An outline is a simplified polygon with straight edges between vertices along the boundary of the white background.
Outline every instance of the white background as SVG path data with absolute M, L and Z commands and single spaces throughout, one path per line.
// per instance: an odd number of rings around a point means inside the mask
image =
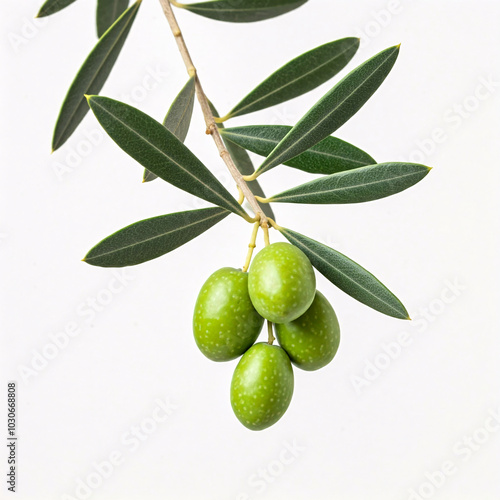
M 141 185 L 142 168 L 105 137 L 91 113 L 64 147 L 50 156 L 51 135 L 60 104 L 79 66 L 95 43 L 94 3 L 81 0 L 41 24 L 32 23 L 40 2 L 6 0 L 1 7 L 2 100 L 1 105 L 2 181 L 1 185 L 2 381 L 17 380 L 19 388 L 18 500 L 84 498 L 74 490 L 90 477 L 92 499 L 304 500 L 400 500 L 422 498 L 465 500 L 495 500 L 500 497 L 498 426 L 488 416 L 500 412 L 498 217 L 500 83 L 500 6 L 495 1 L 427 2 L 313 0 L 286 16 L 255 24 L 231 26 L 179 11 L 178 17 L 208 95 L 223 114 L 272 71 L 297 55 L 320 44 L 347 36 L 361 36 L 365 44 L 340 76 L 384 48 L 402 42 L 400 56 L 390 76 L 371 100 L 337 135 L 363 148 L 379 161 L 414 160 L 435 167 L 426 179 L 414 188 L 385 200 L 352 206 L 276 206 L 278 222 L 326 243 L 366 266 L 403 300 L 415 320 L 405 323 L 380 314 L 349 298 L 320 276 L 317 281 L 338 312 L 342 328 L 341 347 L 333 363 L 317 373 L 296 372 L 296 389 L 290 409 L 277 425 L 258 434 L 243 428 L 232 413 L 227 392 L 236 362 L 215 365 L 198 352 L 191 333 L 192 308 L 200 286 L 212 272 L 223 266 L 241 267 L 252 228 L 234 215 L 172 255 L 126 270 L 126 287 L 111 295 L 107 290 L 114 271 L 86 265 L 79 260 L 97 241 L 127 224 L 147 217 L 202 206 L 195 198 L 160 181 Z M 187 77 L 157 1 L 143 3 L 123 52 L 102 94 L 129 102 L 160 120 Z M 329 83 L 293 102 L 234 120 L 231 124 L 294 123 L 333 83 Z M 186 143 L 230 189 L 234 188 L 196 110 Z M 261 178 L 268 195 L 309 179 L 305 173 L 281 166 Z M 136 447 L 126 441 L 135 426 L 150 425 L 159 397 L 177 408 Z M 43 353 L 54 354 L 51 337 L 76 324 L 78 332 L 53 359 L 43 362 Z M 100 485 L 93 466 L 119 453 L 122 461 Z M 87 301 L 95 298 L 112 301 L 93 314 Z M 434 474 L 434 487 L 425 475 L 442 469 L 444 463 L 451 475 Z M 153 69 L 156 77 L 145 91 L 142 81 Z M 394 360 L 384 356 L 384 346 L 392 343 Z M 406 332 L 408 343 L 399 349 L 394 344 Z M 86 135 L 97 138 L 98 145 L 89 147 Z M 7 470 L 4 450 L 0 470 Z M 2 483 L 2 497 L 11 498 Z M 484 80 L 496 82 L 488 91 Z M 282 240 L 273 230 L 272 241 Z

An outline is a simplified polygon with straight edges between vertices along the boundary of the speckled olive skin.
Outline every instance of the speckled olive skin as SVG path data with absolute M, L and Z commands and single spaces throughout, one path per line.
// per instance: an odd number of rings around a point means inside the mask
M 253 305 L 260 315 L 274 323 L 286 323 L 292 321 L 302 315 L 310 306 L 314 298 L 316 287 L 316 281 L 313 268 L 307 256 L 298 248 L 288 243 L 275 243 L 266 247 L 257 254 L 249 270 L 249 292 Z
M 195 307 L 193 322 L 193 328 L 195 340 L 200 350 L 205 356 L 214 361 L 229 361 L 242 355 L 256 340 L 262 328 L 264 320 L 256 311 L 252 304 L 248 292 L 248 274 L 233 268 L 222 268 L 211 275 L 201 289 Z
M 284 415 L 291 401 L 294 385 L 294 378 L 292 366 L 286 352 L 278 346 L 262 343 L 258 343 L 253 346 L 243 355 L 234 372 L 231 384 L 231 405 L 236 416 L 242 424 L 251 430 L 262 430 L 269 427 L 275 423 Z
M 324 295 L 317 291 L 315 298 L 311 306 L 304 315 L 293 321 L 285 324 L 276 325 L 276 336 L 279 343 L 289 356 L 293 364 L 299 368 L 309 371 L 317 370 L 327 365 L 334 357 L 338 349 L 340 341 L 340 330 L 337 317 L 333 308 Z

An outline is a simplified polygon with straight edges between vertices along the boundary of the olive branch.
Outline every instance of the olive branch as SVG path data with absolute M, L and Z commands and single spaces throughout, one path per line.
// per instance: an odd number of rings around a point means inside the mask
M 418 164 L 397 162 L 377 163 L 371 155 L 331 134 L 356 114 L 381 85 L 393 68 L 400 50 L 399 45 L 387 48 L 359 65 L 338 82 L 294 125 L 254 125 L 225 128 L 225 123 L 233 118 L 277 105 L 306 93 L 334 78 L 355 57 L 360 40 L 353 37 L 332 41 L 311 49 L 288 62 L 263 81 L 221 118 L 204 91 L 172 7 L 180 8 L 216 21 L 243 23 L 260 21 L 282 15 L 307 4 L 307 0 L 247 0 L 243 2 L 216 0 L 186 4 L 165 0 L 159 0 L 187 70 L 189 79 L 172 104 L 162 123 L 131 106 L 99 94 L 123 47 L 139 11 L 141 0 L 129 6 L 127 0 L 97 0 L 97 31 L 99 39 L 77 73 L 64 100 L 55 126 L 52 144 L 53 150 L 60 148 L 72 135 L 90 108 L 110 138 L 144 168 L 143 181 L 148 182 L 159 178 L 180 189 L 211 203 L 213 207 L 163 215 L 136 222 L 103 239 L 88 252 L 83 261 L 100 267 L 119 267 L 136 265 L 161 256 L 176 249 L 200 235 L 232 213 L 253 224 L 251 240 L 243 269 L 248 271 L 259 226 L 264 232 L 265 240 L 269 244 L 269 227 L 278 230 L 290 243 L 303 251 L 316 269 L 341 290 L 373 309 L 395 318 L 410 319 L 407 310 L 398 298 L 372 274 L 346 256 L 319 242 L 277 224 L 271 205 L 276 203 L 337 204 L 368 202 L 396 194 L 416 184 L 428 174 L 430 168 Z M 202 110 L 207 134 L 211 135 L 222 159 L 236 183 L 239 197 L 234 197 L 184 143 L 190 124 L 196 95 Z M 267 197 L 259 182 L 262 174 L 274 168 L 285 166 L 320 176 L 308 182 Z M 70 5 L 76 0 L 46 0 L 38 16 L 50 15 Z M 247 151 L 265 158 L 259 167 L 255 169 Z M 249 214 L 242 205 L 246 199 L 253 213 Z

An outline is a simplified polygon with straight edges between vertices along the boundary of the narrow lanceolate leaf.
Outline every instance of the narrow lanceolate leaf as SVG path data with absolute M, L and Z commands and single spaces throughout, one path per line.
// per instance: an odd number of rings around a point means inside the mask
M 97 0 L 96 20 L 97 34 L 99 39 L 103 35 L 127 8 L 130 0 Z
M 97 94 L 101 90 L 115 63 L 128 35 L 142 0 L 137 0 L 137 2 L 127 9 L 98 42 L 85 61 L 76 76 L 65 98 L 55 127 L 52 144 L 53 151 L 58 149 L 71 135 L 85 116 L 88 111 L 85 94 Z
M 404 163 L 382 163 L 322 177 L 283 192 L 270 198 L 270 202 L 322 204 L 341 204 L 365 202 L 383 198 L 397 193 L 409 188 L 424 178 L 431 168 L 418 164 Z
M 329 136 L 305 152 L 285 162 L 285 165 L 302 170 L 309 173 L 327 175 L 364 166 L 377 163 L 371 156 L 353 145 L 334 137 Z M 290 131 L 292 127 L 287 126 L 273 125 L 265 126 L 247 126 L 231 128 L 227 128 L 221 131 L 224 139 L 234 143 L 239 146 L 262 156 L 268 156 L 276 146 Z
M 306 114 L 289 132 L 265 160 L 257 171 L 261 173 L 287 161 L 302 153 L 330 135 L 353 116 L 360 109 L 379 87 L 393 67 L 399 52 L 399 45 L 385 50 L 367 61 L 351 72 L 310 109 Z
M 312 90 L 330 79 L 345 67 L 355 54 L 359 46 L 359 38 L 344 38 L 318 47 L 294 59 L 278 70 L 258 86 L 228 113 L 225 119 L 253 112 L 279 104 L 304 94 Z
M 284 228 L 279 229 L 287 239 L 306 254 L 314 267 L 330 281 L 347 294 L 366 305 L 384 314 L 401 319 L 410 319 L 407 311 L 399 299 L 391 292 L 374 276 L 365 269 L 344 255 L 322 244 L 303 235 Z
M 221 21 L 241 23 L 248 22 L 254 22 L 272 18 L 286 13 L 299 7 L 308 1 L 306 0 L 216 0 L 212 1 L 185 4 L 181 4 L 177 2 L 171 2 L 177 6 L 186 9 L 194 13 L 213 19 Z
M 192 116 L 195 97 L 195 78 L 191 77 L 173 102 L 163 122 L 163 125 L 182 142 L 184 142 L 188 132 Z M 146 182 L 154 180 L 157 176 L 145 168 L 143 177 L 143 181 Z
M 247 218 L 249 217 L 240 205 L 217 179 L 186 146 L 165 127 L 146 114 L 129 105 L 102 96 L 89 96 L 88 101 L 90 106 L 103 128 L 114 141 L 130 156 L 159 177 L 173 185 L 200 198 Z
M 128 226 L 107 237 L 91 249 L 83 260 L 92 265 L 103 267 L 124 267 L 139 264 L 156 258 L 174 250 L 200 235 L 229 215 L 227 210 L 216 207 L 170 214 L 143 220 Z
M 223 136 L 225 146 L 239 171 L 242 175 L 247 176 L 245 175 L 251 176 L 255 170 L 252 162 L 248 154 L 244 149 L 233 143 L 224 139 Z M 246 182 L 253 194 L 260 197 L 265 198 L 265 194 L 258 181 L 254 181 Z M 266 216 L 275 219 L 274 213 L 269 203 L 259 204 Z M 214 117 L 220 117 L 215 107 L 210 103 L 211 110 Z M 221 122 L 218 126 L 221 133 L 224 129 L 224 126 Z
M 77 0 L 47 0 L 41 7 L 36 17 L 39 18 L 51 15 L 63 9 L 76 1 Z

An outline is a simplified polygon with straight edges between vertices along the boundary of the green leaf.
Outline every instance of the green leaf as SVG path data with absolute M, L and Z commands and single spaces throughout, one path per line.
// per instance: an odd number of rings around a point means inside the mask
M 129 0 L 97 0 L 96 21 L 98 39 L 102 37 L 102 36 L 128 7 Z
M 306 0 L 215 0 L 213 1 L 202 2 L 187 4 L 183 4 L 176 2 L 171 2 L 175 5 L 205 17 L 221 21 L 241 23 L 248 22 L 254 22 L 272 18 L 286 13 L 299 7 L 308 1 Z
M 422 180 L 429 172 L 430 168 L 419 164 L 403 163 L 382 163 L 322 177 L 283 192 L 270 198 L 270 202 L 322 204 L 342 204 L 366 202 L 387 197 L 407 189 Z
M 352 71 L 311 108 L 302 119 L 298 122 L 275 148 L 256 172 L 261 173 L 287 161 L 304 152 L 331 134 L 347 121 L 362 107 L 378 88 L 387 76 L 396 61 L 399 51 L 399 46 L 395 46 L 381 52 Z
M 104 129 L 108 134 L 126 153 L 137 161 L 143 166 L 167 182 L 187 192 L 235 213 L 247 219 L 249 218 L 244 210 L 225 188 L 192 152 L 164 126 L 146 114 L 131 106 L 105 97 L 97 96 L 88 96 L 89 105 Z
M 407 311 L 399 299 L 391 292 L 375 277 L 365 269 L 344 255 L 322 244 L 303 235 L 285 228 L 280 228 L 280 232 L 294 245 L 303 251 L 308 257 L 314 267 L 330 281 L 347 294 L 366 305 L 384 314 L 401 319 L 410 319 Z
M 331 174 L 377 163 L 371 156 L 354 146 L 337 138 L 329 136 L 303 153 L 285 162 L 285 165 L 313 174 Z M 292 127 L 276 125 L 268 126 L 248 126 L 228 128 L 221 131 L 223 138 L 244 148 L 262 156 L 268 156 L 280 141 L 288 134 Z
M 345 67 L 355 54 L 359 46 L 359 38 L 345 38 L 321 46 L 307 52 L 289 62 L 274 73 L 259 85 L 228 113 L 224 120 L 234 117 L 264 109 L 284 102 L 304 94 L 310 91 L 329 80 Z
M 163 125 L 182 142 L 184 142 L 188 132 L 192 116 L 195 94 L 195 78 L 191 77 L 173 102 L 163 122 Z M 148 182 L 154 180 L 157 176 L 145 168 L 143 179 L 144 182 Z
M 63 102 L 55 128 L 52 143 L 53 150 L 58 149 L 71 135 L 88 112 L 88 108 L 84 94 L 97 94 L 101 90 L 115 63 L 128 35 L 142 0 L 138 1 L 128 8 L 98 42 L 87 58 L 78 72 Z
M 46 0 L 44 4 L 41 7 L 36 17 L 39 18 L 48 16 L 57 12 L 63 9 L 76 1 L 77 0 Z
M 249 176 L 253 174 L 255 170 L 252 162 L 248 154 L 244 149 L 233 143 L 224 139 L 223 136 L 224 143 L 233 161 L 241 174 L 245 176 Z M 253 194 L 260 197 L 265 198 L 265 194 L 258 181 L 254 181 L 246 182 Z M 259 204 L 266 216 L 275 219 L 274 213 L 269 203 Z M 209 103 L 214 117 L 219 117 L 219 115 L 212 103 Z M 222 133 L 224 129 L 224 124 L 220 123 L 216 125 Z
M 229 215 L 229 211 L 215 207 L 203 209 L 170 214 L 143 220 L 128 226 L 107 237 L 91 249 L 83 260 L 92 265 L 103 267 L 122 267 L 136 265 L 156 258 L 174 250 L 200 235 Z

